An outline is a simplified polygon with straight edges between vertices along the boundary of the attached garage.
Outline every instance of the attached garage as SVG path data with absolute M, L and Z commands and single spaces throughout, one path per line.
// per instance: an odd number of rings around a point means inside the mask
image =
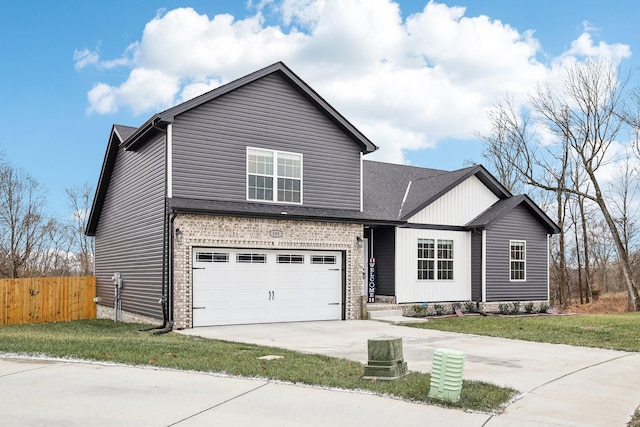
M 193 327 L 202 326 L 343 319 L 344 293 L 344 279 L 343 254 L 339 251 L 307 251 L 216 248 L 193 248 Z

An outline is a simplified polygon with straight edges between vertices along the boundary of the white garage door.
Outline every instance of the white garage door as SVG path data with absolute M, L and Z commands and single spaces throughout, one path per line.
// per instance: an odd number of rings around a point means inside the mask
M 204 248 L 195 248 L 193 252 L 193 326 L 203 326 L 319 320 L 338 320 L 342 318 L 342 252 L 313 252 L 273 250 Z

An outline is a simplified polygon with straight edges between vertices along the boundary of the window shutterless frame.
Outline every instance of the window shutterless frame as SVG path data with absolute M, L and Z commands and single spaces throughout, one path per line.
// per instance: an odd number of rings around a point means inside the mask
M 509 240 L 509 277 L 511 282 L 526 281 L 526 241 L 516 240 Z
M 303 204 L 303 155 L 298 153 L 247 147 L 246 166 L 246 197 L 248 201 L 260 201 L 276 203 L 297 204 Z
M 454 244 L 453 240 L 441 239 L 433 239 L 419 238 L 417 241 L 417 280 L 424 281 L 450 281 L 454 280 Z

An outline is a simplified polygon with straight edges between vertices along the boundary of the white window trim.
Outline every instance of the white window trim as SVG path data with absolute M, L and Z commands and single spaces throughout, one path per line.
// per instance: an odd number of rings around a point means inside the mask
M 437 239 L 429 238 L 418 238 L 416 244 L 417 249 L 421 240 L 426 241 L 433 241 L 433 258 L 427 257 L 416 257 L 416 274 L 417 272 L 419 277 L 420 270 L 419 265 L 421 260 L 429 262 L 429 261 L 433 262 L 433 279 L 425 278 L 421 279 L 418 277 L 417 280 L 421 282 L 428 281 L 432 282 L 437 280 Z
M 290 205 L 303 205 L 304 187 L 304 172 L 303 168 L 304 162 L 303 153 L 298 153 L 261 148 L 248 146 L 246 150 L 245 166 L 246 176 L 245 189 L 247 201 L 259 203 L 270 203 Z M 249 150 L 255 150 L 271 152 L 273 155 L 273 175 L 270 176 L 273 178 L 273 200 L 267 200 L 253 199 L 249 198 L 249 177 L 250 175 L 248 166 L 249 162 Z M 279 177 L 277 174 L 277 160 L 279 154 L 286 154 L 300 156 L 300 202 L 296 202 L 278 201 L 277 197 L 277 181 Z M 290 177 L 281 177 L 290 179 Z
M 417 239 L 420 240 L 433 240 L 434 244 L 434 258 L 420 258 L 416 257 L 416 265 L 415 272 L 418 273 L 418 260 L 430 260 L 434 262 L 433 270 L 434 278 L 432 279 L 415 279 L 419 282 L 455 282 L 455 272 L 456 260 L 454 248 L 456 242 L 452 239 L 446 238 L 424 238 L 422 237 Z M 453 262 L 452 277 L 445 279 L 439 279 L 438 274 L 440 270 L 438 267 L 438 261 L 449 261 Z M 454 254 L 452 258 L 438 258 L 438 245 L 439 241 L 451 241 L 451 249 Z M 416 242 L 416 249 L 417 247 L 417 241 Z
M 436 254 L 435 252 L 436 258 L 436 276 L 442 271 L 450 271 L 447 269 L 442 269 L 438 268 L 439 261 L 450 261 L 452 264 L 451 274 L 451 278 L 441 279 L 436 277 L 436 280 L 441 281 L 453 281 L 455 274 L 455 260 L 454 243 L 454 239 L 437 239 L 436 242 Z M 452 258 L 441 258 L 437 255 L 439 255 L 439 242 L 444 241 L 451 243 L 450 249 L 452 253 Z
M 527 272 L 527 249 L 526 240 L 509 240 L 509 282 L 526 282 Z M 512 279 L 512 261 L 522 261 L 524 266 L 524 279 Z M 523 253 L 524 255 L 523 260 L 515 260 L 511 258 L 511 249 L 514 244 L 522 244 L 523 248 Z

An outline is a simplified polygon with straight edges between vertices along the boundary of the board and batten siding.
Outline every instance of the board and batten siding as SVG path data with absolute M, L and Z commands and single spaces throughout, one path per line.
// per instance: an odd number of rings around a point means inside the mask
M 465 232 L 403 228 L 398 228 L 396 232 L 396 298 L 398 303 L 442 302 L 449 301 L 467 301 L 471 299 L 471 233 Z M 422 238 L 427 239 L 442 239 L 453 240 L 454 264 L 453 280 L 417 280 L 417 241 Z
M 522 206 L 518 206 L 490 226 L 486 232 L 486 302 L 509 301 L 548 300 L 548 246 L 546 229 Z M 517 240 L 526 241 L 526 281 L 510 281 L 510 240 Z
M 444 224 L 452 226 L 464 226 L 483 212 L 499 200 L 497 196 L 490 190 L 475 176 L 471 176 L 446 193 L 412 217 L 407 221 L 411 223 L 426 224 Z
M 95 249 L 96 293 L 102 305 L 113 307 L 114 299 L 114 284 L 112 279 L 113 273 L 120 272 L 123 280 L 122 297 L 122 310 L 162 319 L 162 309 L 158 302 L 162 294 L 162 276 L 164 217 L 165 154 L 164 134 L 144 145 L 136 151 L 124 151 L 122 147 L 118 149 L 116 160 L 95 236 Z
M 176 117 L 173 124 L 173 197 L 230 201 L 246 201 L 246 159 L 247 147 L 293 152 L 303 154 L 303 206 L 313 207 L 360 210 L 360 147 L 280 76 L 271 74 L 181 114 Z

